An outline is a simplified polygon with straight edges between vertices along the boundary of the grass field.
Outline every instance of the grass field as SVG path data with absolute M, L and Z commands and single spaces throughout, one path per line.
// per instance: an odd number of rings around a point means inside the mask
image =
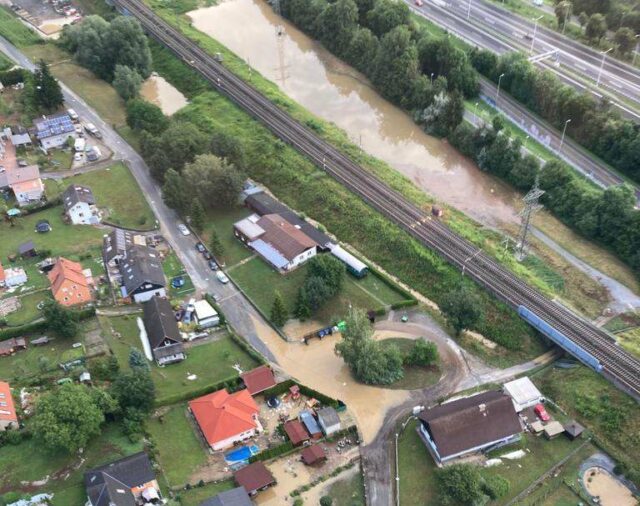
M 339 480 L 331 485 L 328 491 L 327 495 L 333 499 L 333 506 L 365 506 L 364 482 L 360 471 L 358 468 L 356 473 L 347 478 Z
M 169 291 L 170 297 L 183 297 L 186 295 L 195 291 L 191 278 L 186 272 L 185 268 L 179 260 L 176 254 L 172 251 L 163 261 L 163 269 L 168 282 Z M 185 283 L 182 287 L 178 288 L 171 287 L 171 282 L 176 276 L 180 276 L 184 279 Z
M 404 366 L 404 377 L 400 380 L 390 385 L 384 386 L 387 388 L 405 390 L 423 389 L 438 382 L 442 373 L 440 369 L 437 365 L 427 367 L 411 366 Z M 389 338 L 379 341 L 385 345 L 396 345 L 403 355 L 409 354 L 414 345 L 415 341 L 411 339 L 401 338 Z
M 20 296 L 20 300 L 21 306 L 19 310 L 9 314 L 5 317 L 9 326 L 19 326 L 30 322 L 40 317 L 41 313 L 37 307 L 41 302 L 51 298 L 51 293 L 49 290 L 45 290 Z
M 178 404 L 171 407 L 162 415 L 161 419 L 155 417 L 147 422 L 147 428 L 156 446 L 159 462 L 164 471 L 170 486 L 175 487 L 188 483 L 190 475 L 208 460 L 206 451 L 198 439 L 195 430 L 187 419 L 187 404 Z
M 0 34 L 15 45 L 21 48 L 42 42 L 39 36 L 33 31 L 28 28 L 28 27 L 17 21 L 15 15 L 9 11 L 9 9 L 3 5 L 0 9 Z
M 257 365 L 256 361 L 250 357 L 228 336 L 224 336 L 216 341 L 191 347 L 187 352 L 187 359 L 179 363 L 169 365 L 165 367 L 158 367 L 155 363 L 151 364 L 152 377 L 156 386 L 157 397 L 158 401 L 170 396 L 200 389 L 209 385 L 213 385 L 229 378 L 237 376 L 237 371 L 231 366 L 238 364 L 242 370 L 249 370 Z M 122 367 L 127 367 L 129 353 L 132 346 L 142 350 L 135 316 L 109 317 L 101 317 L 100 321 L 106 341 Z M 189 374 L 195 374 L 198 378 L 192 381 L 186 379 Z M 111 328 L 122 336 L 117 337 L 111 332 Z
M 238 221 L 252 214 L 247 208 L 241 207 L 230 209 L 209 211 L 207 223 L 202 235 L 204 241 L 208 244 L 212 231 L 217 235 L 224 249 L 223 255 L 219 260 L 224 263 L 228 268 L 247 258 L 253 254 L 233 235 L 233 224 Z
M 623 332 L 617 334 L 618 341 L 624 349 L 635 355 L 640 358 L 640 328 L 635 328 L 635 329 Z
M 202 487 L 195 487 L 187 491 L 180 492 L 180 506 L 199 506 L 205 500 L 216 495 L 221 492 L 235 488 L 235 483 L 232 479 L 220 482 L 208 484 Z
M 400 506 L 412 506 L 419 505 L 440 506 L 438 497 L 434 472 L 436 467 L 430 455 L 416 432 L 417 422 L 414 420 L 409 423 L 398 440 L 398 455 L 400 502 Z
M 142 450 L 141 443 L 133 444 L 121 434 L 118 425 L 105 425 L 100 435 L 91 440 L 81 456 L 47 452 L 36 440 L 27 440 L 16 446 L 6 445 L 0 448 L 0 494 L 12 491 L 34 493 L 34 487 L 22 482 L 50 479 L 45 487 L 35 489 L 39 492 L 54 493 L 53 506 L 81 506 L 87 501 L 83 481 L 83 473 L 92 468 Z

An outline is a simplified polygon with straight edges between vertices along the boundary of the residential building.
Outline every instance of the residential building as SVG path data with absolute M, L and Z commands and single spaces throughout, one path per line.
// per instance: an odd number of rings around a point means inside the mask
M 13 126 L 4 128 L 3 133 L 4 137 L 15 147 L 25 146 L 29 146 L 33 143 L 27 129 L 20 125 L 15 125 Z
M 150 461 L 146 453 L 140 452 L 111 463 L 89 471 L 83 476 L 88 500 L 87 506 L 134 506 L 150 504 L 163 504 L 158 483 Z
M 503 390 L 505 394 L 510 396 L 514 405 L 515 410 L 519 413 L 527 408 L 532 407 L 544 401 L 544 398 L 542 394 L 528 377 L 523 377 L 504 384 L 503 386 Z
M 249 392 L 252 396 L 262 392 L 276 385 L 276 381 L 272 369 L 266 365 L 262 365 L 250 371 L 240 374 L 241 379 Z
M 314 465 L 321 462 L 325 461 L 327 458 L 326 454 L 320 445 L 316 444 L 315 445 L 311 445 L 304 448 L 301 453 L 301 457 L 304 464 L 309 465 Z
M 0 431 L 5 431 L 9 429 L 18 429 L 18 419 L 9 384 L 5 382 L 0 381 Z
M 261 462 L 255 462 L 244 467 L 234 473 L 234 479 L 239 486 L 243 487 L 250 496 L 256 495 L 260 491 L 262 491 L 276 484 L 276 481 L 269 469 Z
M 120 229 L 114 229 L 108 234 L 104 236 L 102 253 L 104 262 L 107 269 L 111 267 L 117 267 L 122 260 L 126 258 L 129 250 L 133 245 L 142 246 L 147 246 L 146 238 L 142 235 Z
M 127 248 L 126 256 L 119 264 L 120 281 L 122 285 L 121 290 L 122 296 L 131 298 L 135 303 L 142 303 L 156 297 L 166 297 L 166 282 L 159 255 L 155 249 L 134 244 Z
M 8 268 L 4 270 L 4 285 L 8 288 L 21 285 L 27 283 L 27 275 L 24 269 L 20 267 L 16 267 L 12 268 Z
M 496 448 L 519 440 L 522 427 L 510 397 L 499 391 L 489 391 L 483 393 L 451 401 L 422 411 L 418 416 L 420 423 L 420 434 L 433 458 L 439 465 L 463 456 Z
M 19 206 L 24 206 L 41 201 L 45 193 L 45 188 L 40 176 L 39 166 L 35 165 L 31 165 L 24 167 L 15 166 L 6 168 L 1 186 L 5 184 L 12 190 Z
M 164 297 L 153 297 L 143 304 L 143 318 L 149 344 L 154 358 L 160 366 L 184 360 L 186 358 L 182 342 L 175 318 L 174 313 L 169 301 Z
M 254 250 L 266 261 L 281 272 L 291 271 L 317 254 L 317 243 L 309 237 L 300 229 L 293 225 L 277 214 L 269 214 L 259 217 L 253 215 L 234 224 L 234 235 Z
M 290 420 L 285 422 L 283 426 L 284 430 L 292 444 L 295 446 L 299 446 L 309 441 L 310 437 L 309 433 L 307 432 L 302 423 L 298 420 Z
M 341 425 L 339 417 L 337 412 L 334 408 L 329 406 L 330 407 L 324 407 L 317 411 L 318 422 L 325 436 L 329 436 L 341 429 Z
M 77 134 L 72 120 L 66 112 L 53 115 L 34 120 L 35 132 L 35 137 L 43 148 L 47 150 L 54 148 L 59 148 L 65 145 L 69 137 L 76 138 Z
M 247 390 L 241 390 L 231 395 L 224 389 L 195 399 L 189 402 L 189 408 L 194 417 L 207 444 L 215 451 L 230 447 L 237 443 L 248 439 L 261 432 L 263 428 L 258 418 L 259 408 Z
M 311 411 L 307 410 L 304 410 L 299 413 L 298 417 L 311 437 L 312 440 L 316 440 L 322 438 L 322 430 L 316 419 Z
M 72 224 L 77 225 L 83 224 L 90 225 L 96 224 L 100 222 L 100 216 L 92 190 L 88 187 L 80 185 L 72 184 L 65 191 L 62 195 L 62 201 L 65 208 L 65 212 Z
M 253 503 L 250 499 L 244 487 L 236 487 L 236 488 L 222 492 L 215 496 L 205 500 L 206 501 L 201 502 L 199 506 L 253 506 Z
M 210 305 L 208 301 L 203 299 L 195 302 L 194 305 L 195 310 L 194 310 L 196 321 L 199 326 L 203 328 L 208 328 L 216 326 L 220 324 L 220 318 L 216 310 Z
M 60 257 L 48 274 L 52 292 L 55 300 L 63 306 L 70 306 L 89 303 L 93 300 L 92 290 L 80 264 L 62 257 Z

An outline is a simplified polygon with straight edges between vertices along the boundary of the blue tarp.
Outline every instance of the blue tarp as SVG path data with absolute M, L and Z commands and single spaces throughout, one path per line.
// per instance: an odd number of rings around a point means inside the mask
M 304 425 L 308 432 L 312 435 L 317 434 L 322 432 L 322 431 L 317 421 L 313 415 L 310 411 L 304 410 L 299 413 L 299 419 Z
M 248 244 L 252 248 L 266 260 L 278 269 L 283 269 L 289 262 L 281 253 L 272 246 L 261 239 L 258 239 Z

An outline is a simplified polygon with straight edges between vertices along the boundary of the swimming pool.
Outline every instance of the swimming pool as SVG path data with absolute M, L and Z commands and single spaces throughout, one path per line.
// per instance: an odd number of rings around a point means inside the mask
M 229 464 L 235 464 L 243 462 L 247 462 L 251 456 L 257 454 L 259 451 L 259 447 L 255 445 L 249 446 L 244 446 L 230 452 L 225 455 L 225 461 Z

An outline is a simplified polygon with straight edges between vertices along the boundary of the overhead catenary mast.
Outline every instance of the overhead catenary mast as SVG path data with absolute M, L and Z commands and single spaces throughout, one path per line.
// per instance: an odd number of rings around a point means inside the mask
M 545 192 L 545 191 L 539 188 L 539 175 L 537 175 L 533 186 L 529 192 L 525 195 L 523 199 L 525 206 L 520 215 L 522 219 L 516 247 L 516 258 L 521 262 L 527 255 L 527 241 L 529 236 L 531 225 L 531 221 L 533 217 L 544 206 L 538 202 L 540 198 Z

